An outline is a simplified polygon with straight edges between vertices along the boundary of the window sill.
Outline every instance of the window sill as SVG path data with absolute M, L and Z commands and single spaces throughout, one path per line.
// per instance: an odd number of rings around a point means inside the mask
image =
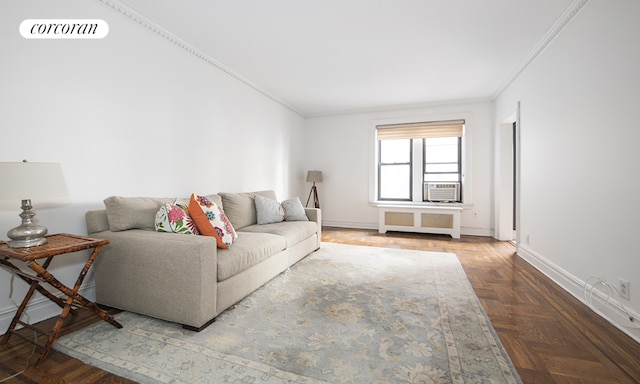
M 464 208 L 470 206 L 459 202 L 448 203 L 446 202 L 420 202 L 398 201 L 370 201 L 369 205 L 373 207 L 395 207 L 418 208 L 443 207 L 447 207 L 452 208 L 457 207 Z

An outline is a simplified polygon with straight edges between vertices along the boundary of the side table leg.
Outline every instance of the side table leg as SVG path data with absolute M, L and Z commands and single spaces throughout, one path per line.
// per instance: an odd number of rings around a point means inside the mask
M 42 266 L 34 261 L 29 264 L 29 267 L 36 272 L 38 276 L 67 296 L 63 309 L 51 332 L 45 345 L 44 350 L 38 359 L 38 363 L 44 361 L 47 357 L 67 316 L 72 309 L 72 305 L 76 302 L 81 306 L 92 311 L 105 321 L 117 328 L 122 328 L 122 325 L 115 320 L 111 315 L 99 308 L 96 304 L 80 295 L 78 291 L 82 284 L 90 267 L 97 256 L 101 247 L 97 246 L 94 250 L 81 271 L 73 289 L 71 289 L 63 284 L 58 280 Z
M 66 302 L 61 314 L 53 327 L 52 331 L 49 335 L 43 351 L 38 359 L 37 364 L 45 360 L 50 352 L 54 343 L 58 333 L 62 327 L 65 319 L 68 315 L 71 309 L 74 299 L 70 296 L 66 301 Z
M 6 270 L 21 279 L 29 285 L 29 290 L 18 307 L 17 311 L 10 324 L 6 332 L 0 341 L 0 344 L 6 344 L 17 326 L 19 324 L 28 304 L 32 298 L 36 290 L 44 296 L 48 298 L 55 303 L 63 310 L 66 302 L 50 292 L 40 285 L 41 280 L 33 276 L 28 275 L 24 273 L 17 267 L 7 260 L 0 259 L 1 266 Z M 49 257 L 42 266 L 46 269 L 48 267 L 53 257 Z M 77 311 L 71 307 L 71 312 L 74 316 L 77 315 Z
M 40 284 L 34 280 L 30 283 L 30 287 L 22 302 L 19 306 L 17 311 L 10 324 L 5 334 L 0 342 L 0 344 L 6 344 L 15 329 L 23 314 L 36 289 Z

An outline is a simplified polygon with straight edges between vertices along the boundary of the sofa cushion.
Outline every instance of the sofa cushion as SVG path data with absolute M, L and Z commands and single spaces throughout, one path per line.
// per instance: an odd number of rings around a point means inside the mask
M 240 236 L 244 236 L 250 233 L 267 233 L 282 236 L 286 239 L 286 246 L 289 248 L 318 232 L 318 226 L 316 222 L 308 221 L 286 221 L 284 222 L 260 225 L 258 224 L 245 227 L 240 231 Z
M 195 223 L 201 235 L 212 236 L 217 239 L 217 246 L 224 249 L 230 247 L 237 238 L 237 234 L 222 208 L 205 197 L 192 194 L 189 204 L 189 212 Z
M 112 196 L 104 199 L 109 226 L 111 231 L 121 231 L 131 229 L 144 229 L 155 230 L 155 218 L 156 214 L 162 205 L 173 201 L 175 199 L 169 198 L 131 197 Z
M 281 251 L 286 248 L 286 241 L 284 237 L 267 233 L 242 233 L 231 249 L 218 249 L 217 254 L 217 277 L 218 281 L 222 281 L 239 273 Z
M 159 232 L 169 232 L 185 234 L 199 234 L 197 227 L 188 212 L 188 202 L 177 200 L 175 202 L 164 204 L 157 212 L 155 220 L 155 229 Z
M 256 191 L 258 192 L 236 193 L 219 193 L 222 199 L 224 210 L 227 216 L 236 230 L 246 226 L 256 224 L 257 222 L 256 209 L 254 199 L 257 194 L 271 199 L 276 200 L 276 196 L 274 191 Z
M 305 211 L 298 197 L 282 201 L 284 202 L 279 203 L 275 200 L 258 195 L 255 196 L 255 201 L 257 224 L 264 224 L 275 223 L 285 221 L 308 221 Z

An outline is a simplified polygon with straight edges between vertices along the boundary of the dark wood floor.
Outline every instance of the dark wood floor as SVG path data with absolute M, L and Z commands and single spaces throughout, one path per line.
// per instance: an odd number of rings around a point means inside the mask
M 490 238 L 465 236 L 456 241 L 447 236 L 395 233 L 379 234 L 375 231 L 331 228 L 324 228 L 323 241 L 362 245 L 452 252 L 457 255 L 475 291 L 524 383 L 566 384 L 571 383 L 591 384 L 610 383 L 640 383 L 640 345 L 596 315 L 514 254 L 514 246 L 507 242 L 499 242 Z M 129 383 L 131 382 L 84 364 L 55 350 L 46 361 L 36 366 L 31 366 L 22 374 L 4 383 Z M 32 346 L 14 336 L 7 345 L 0 345 L 0 380 L 23 369 L 32 352 Z M 63 332 L 73 331 L 97 320 L 83 312 L 66 324 Z M 49 321 L 39 326 L 47 327 Z M 37 360 L 35 355 L 30 362 Z
M 524 383 L 566 384 L 573 383 L 589 384 L 614 383 L 640 383 L 640 345 L 616 328 L 610 325 L 515 254 L 515 246 L 508 242 L 499 242 L 491 238 L 464 236 L 458 241 L 446 236 L 392 233 L 380 234 L 371 230 L 349 230 L 333 228 L 324 228 L 323 241 L 363 245 L 451 252 L 457 255 L 475 291 Z

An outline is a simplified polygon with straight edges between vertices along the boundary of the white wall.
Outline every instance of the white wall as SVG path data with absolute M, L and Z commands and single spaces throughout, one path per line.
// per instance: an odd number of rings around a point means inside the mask
M 631 300 L 622 302 L 638 314 L 640 310 L 640 256 L 637 245 L 640 211 L 637 201 L 640 194 L 640 152 L 638 146 L 640 135 L 637 112 L 640 104 L 640 24 L 636 21 L 640 11 L 640 2 L 633 0 L 591 0 L 546 49 L 497 100 L 497 119 L 508 113 L 521 101 L 521 181 L 520 254 L 576 295 L 582 299 L 582 284 L 595 274 L 616 285 L 619 276 L 631 282 Z M 628 328 L 630 324 L 610 305 L 607 312 L 612 321 L 640 341 L 640 330 Z
M 471 102 L 458 102 L 410 108 L 387 109 L 378 111 L 365 111 L 308 118 L 306 122 L 306 164 L 308 169 L 323 170 L 324 181 L 318 185 L 318 189 L 324 224 L 343 227 L 378 228 L 378 210 L 370 204 L 374 173 L 374 149 L 375 141 L 374 130 L 376 124 L 415 121 L 432 121 L 462 118 L 466 119 L 465 130 L 467 145 L 467 168 L 465 176 L 467 180 L 465 205 L 462 217 L 462 234 L 493 236 L 493 151 L 494 103 L 485 101 Z
M 6 1 L 0 4 L 0 107 L 0 161 L 37 161 L 61 163 L 72 202 L 66 207 L 36 210 L 36 218 L 53 233 L 64 232 L 86 234 L 84 214 L 88 209 L 103 208 L 102 200 L 109 195 L 136 196 L 187 196 L 192 193 L 274 189 L 280 198 L 304 195 L 303 140 L 304 119 L 292 111 L 97 1 L 67 0 L 63 1 Z M 19 23 L 28 18 L 61 18 L 104 19 L 110 26 L 109 36 L 101 40 L 25 40 L 18 32 Z M 55 259 L 52 270 L 64 282 L 73 285 L 83 261 L 83 254 Z M 16 309 L 9 299 L 10 275 L 0 269 L 0 334 L 4 332 Z M 30 311 L 32 322 L 52 316 L 59 311 L 38 297 Z M 17 205 L 12 211 L 0 211 L 0 238 L 20 222 Z M 24 295 L 26 284 L 16 279 L 14 300 L 19 302 Z M 84 291 L 90 298 L 93 294 L 91 276 Z

